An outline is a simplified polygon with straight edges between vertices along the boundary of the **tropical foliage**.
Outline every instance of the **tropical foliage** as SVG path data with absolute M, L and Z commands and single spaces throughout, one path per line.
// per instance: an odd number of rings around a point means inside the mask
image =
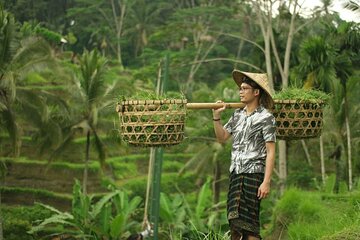
M 358 21 L 346 22 L 330 9 L 334 1 L 322 1 L 322 6 L 310 10 L 308 15 L 303 15 L 301 1 L 294 1 L 164 0 L 68 0 L 8 1 L 0 0 L 0 153 L 4 160 L 1 194 L 5 204 L 35 200 L 38 188 L 61 189 L 60 207 L 72 196 L 72 206 L 60 210 L 49 204 L 39 204 L 47 214 L 34 214 L 41 221 L 33 222 L 35 217 L 22 219 L 11 206 L 4 206 L 4 239 L 37 239 L 54 234 L 83 238 L 106 239 L 121 239 L 141 230 L 141 217 L 144 211 L 139 196 L 145 197 L 148 149 L 132 148 L 119 138 L 119 127 L 115 107 L 121 96 L 145 97 L 141 92 L 154 90 L 158 79 L 169 78 L 166 88 L 172 98 L 179 95 L 191 102 L 238 101 L 238 93 L 230 74 L 234 67 L 247 71 L 266 72 L 270 78 L 271 88 L 277 92 L 284 90 L 282 98 L 323 98 L 327 100 L 322 135 L 319 139 L 279 142 L 277 166 L 274 174 L 271 197 L 263 202 L 261 231 L 270 239 L 339 239 L 341 235 L 356 240 L 359 232 L 358 223 L 360 156 L 359 96 L 360 92 L 360 26 Z M 214 137 L 211 110 L 187 110 L 184 141 L 179 145 L 166 149 L 169 157 L 164 160 L 159 233 L 165 239 L 228 239 L 225 206 L 229 157 L 231 144 L 218 144 Z M 355 1 L 348 1 L 343 5 L 359 16 L 359 4 Z M 72 192 L 67 192 L 64 182 L 69 181 L 71 187 L 75 176 L 80 179 L 83 174 L 82 187 L 77 181 Z M 34 192 L 23 197 L 17 185 L 34 188 Z M 228 109 L 221 118 L 223 125 L 233 112 Z M 163 71 L 165 55 L 170 58 L 168 71 Z M 309 94 L 316 90 L 326 94 Z M 3 234 L 0 223 L 0 240 Z
M 93 200 L 93 196 L 91 196 L 84 194 L 78 181 L 76 181 L 73 190 L 72 208 L 70 213 L 66 212 L 62 212 L 50 206 L 41 204 L 45 208 L 53 212 L 52 216 L 44 220 L 30 230 L 29 233 L 32 234 L 42 231 L 45 227 L 50 225 L 57 227 L 56 234 L 61 235 L 69 234 L 76 238 L 85 239 L 89 238 L 94 239 L 104 239 L 105 236 L 108 239 L 118 239 L 122 236 L 126 236 L 131 228 L 136 222 L 130 220 L 131 216 L 138 207 L 142 198 L 136 197 L 129 200 L 128 195 L 124 192 L 114 189 L 111 193 L 107 194 L 94 203 Z

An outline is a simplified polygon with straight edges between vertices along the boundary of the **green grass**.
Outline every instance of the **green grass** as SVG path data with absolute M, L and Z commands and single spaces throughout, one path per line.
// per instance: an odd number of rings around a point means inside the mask
M 16 193 L 20 194 L 22 193 L 26 193 L 34 195 L 41 197 L 53 198 L 60 199 L 64 200 L 71 201 L 72 197 L 70 194 L 57 193 L 46 190 L 40 189 L 25 188 L 19 187 L 0 187 L 0 190 L 2 194 L 12 193 Z
M 341 198 L 335 198 L 323 197 L 321 192 L 310 192 L 292 188 L 287 191 L 277 203 L 274 209 L 272 227 L 269 232 L 265 232 L 265 235 L 272 236 L 272 239 L 278 239 L 276 234 L 284 230 L 285 238 L 280 239 L 305 240 L 328 239 L 324 236 L 336 236 L 340 232 L 344 232 L 350 236 L 359 234 L 360 216 L 360 193 L 348 193 Z
M 153 91 L 143 90 L 141 91 L 137 91 L 134 95 L 130 96 L 120 96 L 119 99 L 120 101 L 129 100 L 161 100 L 168 99 L 166 100 L 179 99 L 186 99 L 184 95 L 182 93 L 176 92 L 170 92 L 170 91 L 165 94 L 159 96 Z
M 296 88 L 288 88 L 286 89 L 276 93 L 273 97 L 274 99 L 279 100 L 291 100 L 306 101 L 317 102 L 322 101 L 326 102 L 330 97 L 329 95 L 321 91 L 315 90 L 311 90 Z
M 138 175 L 137 166 L 134 162 L 123 162 L 113 161 L 111 164 L 114 174 L 117 179 L 124 179 L 132 177 Z
M 4 161 L 8 163 L 12 163 L 23 164 L 27 165 L 30 167 L 35 167 L 40 165 L 44 167 L 48 165 L 48 161 L 36 160 L 32 160 L 25 158 L 16 158 L 0 157 L 0 161 Z M 77 171 L 83 171 L 84 167 L 84 163 L 79 163 L 59 162 L 53 162 L 49 164 L 49 168 L 56 169 L 67 169 Z M 99 162 L 93 161 L 92 160 L 89 164 L 89 171 L 97 171 L 101 168 Z

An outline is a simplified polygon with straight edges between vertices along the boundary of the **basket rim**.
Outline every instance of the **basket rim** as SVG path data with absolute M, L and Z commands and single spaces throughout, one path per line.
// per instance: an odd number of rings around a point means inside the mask
M 316 99 L 303 100 L 287 99 L 275 99 L 274 102 L 277 103 L 305 103 L 323 104 L 325 103 L 325 101 Z
M 149 99 L 151 100 L 124 100 L 117 104 L 124 105 L 140 105 L 157 104 L 186 104 L 187 102 L 187 100 L 185 99 L 171 99 L 157 100 L 153 100 Z

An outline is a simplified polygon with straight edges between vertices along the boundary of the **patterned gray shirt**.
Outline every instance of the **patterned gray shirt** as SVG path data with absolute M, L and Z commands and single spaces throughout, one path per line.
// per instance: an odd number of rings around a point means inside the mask
M 234 170 L 237 174 L 242 173 L 264 173 L 265 171 L 266 147 L 265 142 L 276 142 L 276 124 L 274 116 L 266 109 L 262 106 L 259 106 L 253 113 L 248 116 L 246 114 L 246 109 L 236 109 L 229 121 L 224 125 L 224 129 L 228 131 L 232 135 L 233 139 L 231 158 L 230 173 Z

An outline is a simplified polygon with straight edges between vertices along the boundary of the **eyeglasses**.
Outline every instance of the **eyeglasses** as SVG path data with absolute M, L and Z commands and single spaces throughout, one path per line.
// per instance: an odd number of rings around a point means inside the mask
M 250 89 L 254 89 L 251 87 L 240 87 L 239 90 L 239 92 L 244 92 Z

